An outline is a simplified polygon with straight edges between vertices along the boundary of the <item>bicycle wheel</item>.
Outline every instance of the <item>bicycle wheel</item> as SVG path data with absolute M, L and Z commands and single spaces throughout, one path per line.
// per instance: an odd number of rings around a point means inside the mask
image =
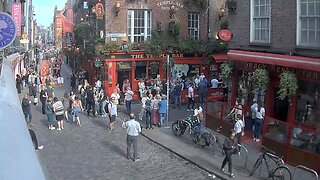
M 206 133 L 202 133 L 200 137 L 199 143 L 201 147 L 209 146 L 209 141 L 208 143 L 207 137 L 208 133 L 204 132 Z
M 176 122 L 172 124 L 172 130 L 175 136 L 180 136 L 181 132 L 181 130 L 177 122 Z
M 249 175 L 250 176 L 252 176 L 258 168 L 258 166 L 259 168 L 262 162 L 262 158 L 259 157 L 259 160 L 258 158 L 254 165 L 252 170 Z
M 273 172 L 272 177 L 273 180 L 291 180 L 292 178 L 292 177 L 291 173 L 288 167 L 286 166 L 281 166 L 277 167 Z

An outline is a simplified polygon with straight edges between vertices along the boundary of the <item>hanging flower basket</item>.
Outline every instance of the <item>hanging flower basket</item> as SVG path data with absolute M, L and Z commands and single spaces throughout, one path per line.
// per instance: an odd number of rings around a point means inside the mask
M 280 76 L 280 81 L 279 88 L 280 88 L 278 92 L 279 97 L 278 98 L 282 99 L 282 100 L 286 98 L 286 97 L 295 96 L 298 88 L 298 84 L 296 75 L 293 73 L 289 71 L 284 71 Z
M 222 64 L 221 65 L 221 74 L 224 81 L 227 81 L 229 78 L 232 72 L 232 67 L 231 63 L 227 62 L 226 62 Z
M 253 89 L 255 92 L 260 91 L 265 91 L 267 89 L 269 81 L 269 74 L 267 70 L 263 69 L 256 69 L 253 73 L 252 79 L 253 81 Z

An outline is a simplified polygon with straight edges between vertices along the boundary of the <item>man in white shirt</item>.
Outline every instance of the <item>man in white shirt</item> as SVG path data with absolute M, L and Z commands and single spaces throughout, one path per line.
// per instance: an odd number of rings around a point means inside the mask
M 140 131 L 141 133 L 141 128 L 140 123 L 135 120 L 134 115 L 132 112 L 130 115 L 130 120 L 125 122 L 123 122 L 122 127 L 126 129 L 127 131 L 127 159 L 131 159 L 131 148 L 133 145 L 133 161 L 136 162 L 140 160 L 139 156 L 138 158 L 137 147 L 138 138 Z
M 211 88 L 218 88 L 219 82 L 216 78 L 213 78 L 211 81 Z
M 235 126 L 234 124 L 234 128 L 238 142 L 238 144 L 241 144 L 241 140 L 242 132 L 244 132 L 244 123 L 242 119 L 242 114 L 237 114 L 236 117 L 235 122 L 236 120 Z
M 108 105 L 108 108 L 110 120 L 109 128 L 111 131 L 115 130 L 115 124 L 117 113 L 117 106 L 115 102 L 115 98 L 113 97 L 111 97 L 111 101 Z

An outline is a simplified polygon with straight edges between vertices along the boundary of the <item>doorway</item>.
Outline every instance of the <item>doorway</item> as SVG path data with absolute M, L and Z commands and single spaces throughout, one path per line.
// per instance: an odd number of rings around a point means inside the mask
M 125 79 L 129 79 L 130 83 L 131 81 L 131 71 L 127 70 L 123 70 L 121 71 L 117 71 L 117 78 L 118 76 L 117 81 L 118 81 L 120 90 L 122 91 L 122 89 L 123 83 Z
M 288 121 L 287 120 L 289 104 L 289 101 L 287 97 L 286 98 L 282 100 L 283 99 L 278 98 L 278 94 L 276 93 L 274 93 L 274 114 L 273 118 L 278 119 L 284 122 Z M 276 88 L 275 92 L 278 92 L 279 88 Z

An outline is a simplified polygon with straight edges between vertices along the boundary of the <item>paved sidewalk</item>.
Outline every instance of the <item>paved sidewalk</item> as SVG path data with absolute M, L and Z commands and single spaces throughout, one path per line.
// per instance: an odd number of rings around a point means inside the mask
M 241 144 L 248 150 L 248 155 L 242 148 L 240 155 L 233 155 L 233 173 L 235 174 L 235 178 L 231 178 L 226 174 L 222 173 L 220 169 L 224 156 L 216 148 L 212 147 L 206 147 L 202 148 L 199 144 L 196 144 L 191 141 L 190 136 L 187 132 L 179 138 L 174 135 L 171 128 L 171 124 L 176 120 L 187 116 L 192 113 L 183 110 L 187 110 L 182 107 L 181 109 L 169 109 L 169 117 L 170 121 L 167 128 L 162 127 L 162 128 L 155 127 L 155 129 L 149 130 L 151 129 L 146 130 L 146 129 L 142 132 L 143 136 L 144 136 L 154 142 L 155 142 L 173 152 L 205 170 L 210 173 L 215 174 L 218 178 L 223 179 L 252 180 L 250 179 L 267 179 L 268 176 L 265 164 L 262 165 L 261 170 L 259 168 L 251 178 L 249 174 L 254 164 L 261 153 L 257 148 L 245 143 Z M 313 175 L 309 173 L 300 170 L 295 173 L 294 180 L 302 179 L 306 179 L 311 180 L 315 179 Z M 219 139 L 223 144 L 225 137 L 219 134 Z M 269 160 L 269 164 L 272 170 L 276 165 Z M 293 176 L 294 167 L 287 164 Z M 228 172 L 228 167 L 226 164 L 225 170 Z M 213 131 L 209 129 L 203 128 L 208 131 Z M 247 164 L 246 161 L 246 155 L 247 157 Z M 137 109 L 138 107 L 133 108 Z

